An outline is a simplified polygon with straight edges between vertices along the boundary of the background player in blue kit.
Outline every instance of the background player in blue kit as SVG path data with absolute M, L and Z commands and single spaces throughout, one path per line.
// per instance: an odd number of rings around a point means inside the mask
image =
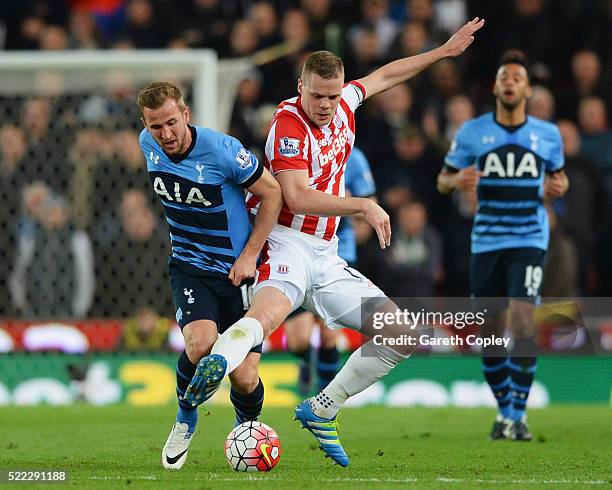
M 532 94 L 526 57 L 520 51 L 509 51 L 502 56 L 496 76 L 494 90 L 496 109 L 466 123 L 457 133 L 445 160 L 445 164 L 438 178 L 438 188 L 443 194 L 458 189 L 465 192 L 477 192 L 478 206 L 472 230 L 470 275 L 471 291 L 474 297 L 509 297 L 484 325 L 482 335 L 502 335 L 505 328 L 505 315 L 499 312 L 509 304 L 510 315 L 515 347 L 510 356 L 504 347 L 483 348 L 482 364 L 484 375 L 498 403 L 499 411 L 491 433 L 491 439 L 511 438 L 517 440 L 531 440 L 532 436 L 526 423 L 525 408 L 536 369 L 533 317 L 533 306 L 540 292 L 549 237 L 549 228 L 543 200 L 562 196 L 568 189 L 568 180 L 563 170 L 564 160 L 560 133 L 555 124 L 526 115 L 526 100 Z
M 338 331 L 327 328 L 311 313 L 300 308 L 288 318 L 284 325 L 288 348 L 300 358 L 298 387 L 302 393 L 310 392 L 312 351 L 310 342 L 312 329 L 315 321 L 319 323 L 320 331 L 320 342 L 316 358 L 317 391 L 322 391 L 336 375 L 339 368 L 339 353 L 337 347 Z M 376 188 L 367 157 L 359 148 L 354 147 L 346 164 L 345 183 L 347 194 L 357 197 L 367 197 L 375 199 Z M 357 246 L 351 217 L 345 215 L 341 220 L 337 231 L 338 241 L 338 255 L 347 262 L 349 267 L 355 268 L 357 259 Z
M 255 157 L 234 138 L 210 129 L 189 125 L 190 112 L 178 87 L 166 82 L 156 82 L 142 89 L 138 96 L 138 103 L 145 127 L 140 136 L 140 142 L 154 190 L 162 202 L 170 232 L 172 251 L 169 261 L 170 278 L 177 319 L 185 339 L 186 349 L 179 358 L 177 368 L 177 393 L 179 406 L 176 420 L 162 452 L 162 465 L 169 469 L 180 469 L 184 464 L 197 421 L 197 408 L 186 402 L 183 397 L 200 359 L 209 353 L 219 334 L 241 318 L 247 308 L 240 285 L 247 279 L 254 277 L 260 251 L 281 209 L 282 198 L 279 184 Z M 253 348 L 245 360 L 230 376 L 232 388 L 230 395 L 239 422 L 254 420 L 259 416 L 263 404 L 264 388 L 257 374 L 257 366 L 261 351 L 260 345 Z M 261 206 L 252 228 L 246 211 L 244 188 L 261 198 Z M 215 390 L 202 393 L 198 404 L 211 397 Z

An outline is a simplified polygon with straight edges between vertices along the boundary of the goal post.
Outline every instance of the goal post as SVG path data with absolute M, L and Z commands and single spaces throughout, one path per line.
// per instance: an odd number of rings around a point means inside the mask
M 136 101 L 137 90 L 152 81 L 167 80 L 180 86 L 191 109 L 193 123 L 224 132 L 228 130 L 238 86 L 252 65 L 249 60 L 219 60 L 212 50 L 181 50 L 113 51 L 9 52 L 0 54 L 0 267 L 0 318 L 129 317 L 146 305 L 169 317 L 173 316 L 167 277 L 168 232 L 147 178 L 145 162 L 138 143 L 138 135 L 142 128 Z
M 32 96 L 53 94 L 59 91 L 63 95 L 73 92 L 94 91 L 110 89 L 117 83 L 129 83 L 137 87 L 155 80 L 191 81 L 191 106 L 194 123 L 222 131 L 227 131 L 237 86 L 243 76 L 252 65 L 248 60 L 218 60 L 215 51 L 204 49 L 200 50 L 171 51 L 163 50 L 131 51 L 123 50 L 100 51 L 92 50 L 52 52 L 9 52 L 0 54 L 0 72 L 2 79 L 2 96 Z

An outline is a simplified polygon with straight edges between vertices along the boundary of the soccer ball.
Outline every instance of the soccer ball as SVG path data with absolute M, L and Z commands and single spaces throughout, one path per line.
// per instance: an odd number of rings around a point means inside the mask
M 261 472 L 270 471 L 279 461 L 281 452 L 280 443 L 278 436 L 274 430 L 265 424 L 257 421 L 248 421 L 236 427 L 229 433 L 225 442 L 225 455 L 230 466 L 236 471 L 253 472 Z

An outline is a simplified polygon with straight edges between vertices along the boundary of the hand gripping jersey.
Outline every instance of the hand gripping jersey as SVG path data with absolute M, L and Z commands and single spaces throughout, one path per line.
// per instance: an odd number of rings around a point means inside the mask
M 355 140 L 355 110 L 365 99 L 365 89 L 359 82 L 351 81 L 344 86 L 336 113 L 329 125 L 321 127 L 314 125 L 303 111 L 299 97 L 286 100 L 279 105 L 272 122 L 265 148 L 265 165 L 273 174 L 290 170 L 307 170 L 309 179 L 308 183 L 311 188 L 333 195 L 343 197 L 345 193 L 345 181 L 344 176 L 345 166 Z M 278 220 L 279 224 L 328 241 L 334 238 L 339 221 L 338 217 L 321 217 L 309 215 L 296 215 L 284 204 Z M 247 207 L 255 213 L 259 202 L 254 196 L 247 196 Z
M 524 124 L 517 127 L 506 127 L 497 123 L 493 113 L 488 113 L 465 123 L 457 133 L 445 160 L 445 165 L 451 170 L 459 170 L 475 164 L 483 174 L 477 187 L 478 207 L 472 231 L 472 253 L 482 253 L 509 248 L 537 248 L 546 250 L 548 246 L 549 230 L 546 212 L 542 203 L 545 173 L 553 173 L 563 169 L 564 163 L 561 137 L 558 129 L 554 124 L 529 116 Z

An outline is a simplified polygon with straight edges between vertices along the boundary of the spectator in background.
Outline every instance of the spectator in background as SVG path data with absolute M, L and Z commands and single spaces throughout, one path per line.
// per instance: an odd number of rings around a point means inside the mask
M 576 95 L 580 98 L 591 95 L 601 95 L 601 79 L 602 71 L 600 58 L 594 51 L 588 50 L 581 50 L 572 55 L 571 65 L 571 69 L 574 80 Z
M 375 96 L 366 107 L 368 117 L 363 123 L 359 141 L 368 149 L 367 156 L 371 163 L 373 175 L 379 186 L 383 190 L 391 185 L 396 183 L 393 162 L 397 158 L 394 146 L 395 135 L 410 125 L 412 111 L 414 100 L 411 85 L 403 83 Z
M 557 203 L 559 210 L 558 214 L 555 218 L 569 234 L 575 243 L 579 261 L 578 273 L 579 281 L 579 289 L 582 294 L 595 294 L 600 267 L 596 266 L 595 257 L 597 241 L 601 239 L 601 233 L 610 214 L 607 210 L 607 199 L 605 182 L 591 161 L 581 153 L 581 139 L 578 129 L 574 123 L 569 120 L 560 120 L 557 124 L 563 140 L 566 173 L 571 184 L 564 198 Z
M 445 139 L 449 145 L 454 138 L 457 131 L 465 122 L 474 117 L 475 113 L 475 109 L 471 100 L 466 95 L 460 94 L 448 99 L 444 110 L 446 122 L 444 133 Z
M 39 41 L 39 49 L 45 51 L 62 51 L 68 49 L 68 35 L 64 27 L 57 25 L 49 25 L 44 28 L 40 34 Z
M 352 54 L 349 58 L 346 69 L 348 78 L 356 77 L 360 73 L 370 73 L 381 65 L 381 59 L 379 55 L 379 40 L 376 31 L 372 28 L 363 28 L 354 36 L 352 47 Z
M 74 10 L 70 13 L 69 26 L 69 37 L 68 44 L 70 49 L 99 49 L 103 47 L 102 39 L 93 14 L 85 10 Z
M 263 104 L 258 107 L 254 119 L 254 146 L 257 156 L 260 161 L 263 161 L 265 157 L 264 151 L 267 138 L 267 133 L 277 106 L 273 104 Z
M 409 126 L 397 134 L 394 140 L 394 146 L 397 157 L 391 164 L 388 171 L 390 178 L 404 182 L 408 182 L 415 198 L 428 205 L 428 210 L 432 221 L 436 226 L 440 226 L 444 219 L 450 206 L 449 202 L 437 193 L 435 185 L 441 158 L 416 126 Z
M 440 28 L 449 35 L 455 31 L 468 20 L 466 0 L 437 0 L 434 4 L 435 15 L 434 16 Z
M 475 113 L 474 105 L 466 95 L 461 94 L 450 97 L 447 101 L 444 108 L 443 130 L 440 130 L 438 119 L 433 111 L 427 111 L 424 116 L 422 122 L 423 130 L 427 138 L 434 147 L 437 153 L 445 153 L 459 128 L 468 120 L 473 118 Z
M 101 149 L 110 142 L 98 128 L 87 128 L 76 131 L 75 140 L 68 153 L 68 158 L 72 166 L 71 179 L 71 200 L 74 222 L 80 227 L 85 229 L 89 228 L 92 218 L 92 202 L 100 195 L 93 182 L 92 175 L 104 153 Z
M 42 180 L 57 193 L 64 194 L 68 189 L 70 170 L 65 160 L 66 155 L 65 146 L 69 135 L 61 132 L 61 128 L 57 127 L 52 131 L 51 121 L 53 107 L 49 98 L 35 97 L 26 100 L 22 108 L 20 125 L 29 141 L 26 153 L 25 172 L 29 181 Z
M 279 99 L 290 98 L 294 96 L 297 82 L 306 55 L 312 47 L 311 28 L 307 17 L 302 10 L 295 9 L 288 9 L 281 19 L 281 28 L 282 44 L 274 50 L 276 58 L 262 67 L 262 72 L 264 79 L 262 99 L 268 102 L 276 103 Z
M 433 47 L 433 43 L 426 28 L 423 24 L 416 22 L 408 22 L 401 28 L 390 49 L 390 58 L 395 59 L 417 55 L 429 50 Z M 423 73 L 417 75 L 410 80 L 410 84 L 416 92 L 423 93 L 431 88 L 427 84 L 427 74 Z
M 577 51 L 572 57 L 570 66 L 573 83 L 561 92 L 560 103 L 562 116 L 568 118 L 575 119 L 580 100 L 586 97 L 593 96 L 608 97 L 607 102 L 610 102 L 609 88 L 606 88 L 602 79 L 602 70 L 601 61 L 598 54 L 591 50 L 586 49 Z
M 527 106 L 529 114 L 535 117 L 548 121 L 553 121 L 555 113 L 555 100 L 551 91 L 546 87 L 542 85 L 536 85 L 532 87 L 532 94 L 528 101 Z
M 547 4 L 545 0 L 514 0 L 514 7 L 510 18 L 506 20 L 504 29 L 499 32 L 498 45 L 502 51 L 509 49 L 519 49 L 525 52 L 532 63 L 533 76 L 534 80 L 550 80 L 553 73 L 557 73 L 559 64 L 565 60 L 565 55 L 563 51 L 564 43 L 560 33 L 565 32 L 559 18 L 555 18 L 554 5 Z
M 417 93 L 417 100 L 424 100 L 424 106 L 421 110 L 424 114 L 431 113 L 437 120 L 439 124 L 444 119 L 444 109 L 448 100 L 452 97 L 463 93 L 461 83 L 461 79 L 456 62 L 450 59 L 444 59 L 439 63 L 435 64 L 428 73 L 430 79 L 430 83 L 427 87 L 427 93 Z M 421 85 L 420 90 L 426 88 Z
M 88 198 L 84 204 L 87 208 L 87 223 L 95 232 L 94 237 L 97 243 L 106 246 L 115 233 L 119 226 L 116 205 L 118 198 L 128 190 L 133 189 L 146 190 L 150 186 L 139 145 L 138 134 L 132 130 L 122 130 L 110 134 L 111 150 L 108 156 L 98 161 L 88 182 L 81 184 L 89 189 L 82 194 Z
M 190 47 L 199 48 L 208 48 L 216 50 L 221 56 L 225 56 L 227 51 L 229 35 L 233 21 L 241 18 L 240 2 L 233 0 L 192 0 L 183 2 L 167 2 L 170 4 L 168 16 L 174 17 L 174 32 L 178 33 L 187 42 Z
M 443 279 L 442 256 L 442 244 L 438 232 L 428 224 L 427 211 L 424 205 L 420 202 L 411 202 L 401 206 L 397 215 L 397 222 L 393 236 L 392 247 L 384 253 L 384 259 L 386 263 L 386 272 L 381 289 L 391 296 L 430 297 L 435 295 L 436 285 Z
M 390 58 L 398 58 L 417 55 L 430 49 L 432 45 L 432 41 L 426 28 L 422 23 L 416 22 L 408 22 L 402 27 L 390 48 Z
M 254 22 L 247 20 L 237 20 L 232 26 L 229 38 L 229 52 L 226 54 L 230 57 L 245 57 L 254 53 L 257 47 L 258 43 L 257 31 Z
M 578 119 L 582 137 L 582 153 L 599 167 L 599 169 L 608 175 L 612 174 L 612 134 L 609 129 L 606 108 L 601 98 L 592 96 L 588 96 L 580 101 L 578 109 Z
M 376 36 L 378 40 L 378 55 L 382 60 L 387 55 L 388 51 L 396 36 L 398 31 L 398 25 L 390 18 L 389 11 L 389 5 L 387 0 L 361 0 L 362 21 L 349 29 L 348 33 L 348 37 L 353 45 L 359 36 L 363 31 L 372 29 L 376 32 Z
M 389 213 L 392 218 L 392 222 L 394 222 L 398 211 L 403 205 L 412 202 L 414 199 L 414 193 L 412 190 L 411 183 L 399 178 L 394 185 L 386 189 L 383 194 L 383 198 L 384 208 L 389 211 Z
M 547 262 L 544 269 L 544 276 L 541 296 L 546 297 L 576 297 L 578 290 L 578 259 L 575 246 L 571 237 L 567 234 L 558 220 L 555 211 L 551 205 L 547 205 L 546 208 L 550 230 L 550 237 L 547 255 Z
M 256 135 L 260 122 L 258 118 L 258 109 L 261 97 L 262 75 L 256 70 L 251 70 L 240 83 L 232 112 L 229 134 L 241 141 L 246 148 L 253 148 L 257 143 L 257 139 Z M 269 121 L 266 123 L 266 128 Z
M 171 33 L 166 30 L 160 22 L 160 17 L 155 10 L 154 5 L 151 0 L 128 0 L 126 7 L 126 22 L 117 40 L 127 40 L 135 49 L 162 48 L 166 46 L 169 40 Z
M 278 17 L 276 12 L 272 3 L 261 1 L 253 4 L 249 10 L 248 17 L 253 23 L 257 33 L 258 41 L 257 50 L 268 48 L 276 45 L 281 42 L 281 38 L 278 32 Z
M 13 311 L 11 305 L 8 283 L 11 270 L 15 259 L 17 224 L 19 211 L 21 190 L 27 182 L 24 178 L 24 161 L 27 147 L 24 132 L 20 128 L 13 125 L 5 125 L 0 128 L 0 199 L 2 203 L 0 207 L 0 316 L 9 316 Z
M 99 294 L 96 303 L 98 315 L 114 317 L 128 317 L 138 305 L 156 305 L 157 311 L 165 315 L 170 315 L 171 311 L 168 276 L 165 267 L 159 266 L 167 261 L 169 246 L 166 233 L 160 229 L 159 220 L 144 192 L 138 189 L 124 191 L 119 202 L 119 215 L 121 223 L 121 229 L 109 243 L 100 245 L 96 252 Z
M 291 9 L 286 11 L 282 18 L 281 27 L 281 33 L 284 41 L 288 46 L 289 52 L 298 52 L 306 48 L 310 48 L 309 43 L 312 35 L 311 26 L 307 16 L 302 10 L 296 9 Z
M 381 282 L 386 275 L 386 263 L 383 258 L 383 253 L 379 246 L 377 237 L 373 229 L 361 215 L 353 215 L 353 225 L 357 247 L 357 269 L 374 283 L 381 284 Z M 390 296 L 389 292 L 383 289 L 386 294 Z
M 3 2 L 0 20 L 5 20 L 6 38 L 6 48 L 11 49 L 35 49 L 39 47 L 39 41 L 41 34 L 47 25 L 65 25 L 68 12 L 67 2 L 63 0 L 39 0 L 33 1 Z
M 435 14 L 434 6 L 432 0 L 406 0 L 406 6 L 410 21 L 416 23 L 423 25 L 427 30 L 430 37 L 437 43 L 441 42 L 448 37 L 448 35 L 455 31 L 455 29 L 449 32 L 445 32 L 440 26 L 437 18 Z M 465 18 L 459 25 L 459 28 L 466 20 Z
M 36 189 L 26 189 L 24 193 L 26 205 L 32 206 L 29 211 L 34 219 L 34 226 L 21 232 L 18 243 L 17 256 L 10 281 L 11 293 L 15 307 L 23 315 L 27 317 L 62 318 L 86 316 L 91 308 L 95 286 L 92 248 L 89 238 L 85 232 L 74 228 L 71 223 L 68 202 L 62 197 L 40 187 Z M 38 193 L 39 199 L 33 199 L 30 191 Z
M 331 0 L 300 0 L 300 4 L 307 17 L 312 30 L 312 35 L 321 49 L 330 48 L 332 47 L 325 44 L 328 36 L 334 28 L 339 28 L 335 20 L 331 18 Z
M 168 338 L 172 323 L 169 319 L 160 316 L 153 307 L 147 306 L 139 307 L 135 315 L 128 319 L 125 323 L 121 342 L 121 346 L 124 350 L 131 351 L 148 351 L 157 352 L 164 351 L 169 349 Z

